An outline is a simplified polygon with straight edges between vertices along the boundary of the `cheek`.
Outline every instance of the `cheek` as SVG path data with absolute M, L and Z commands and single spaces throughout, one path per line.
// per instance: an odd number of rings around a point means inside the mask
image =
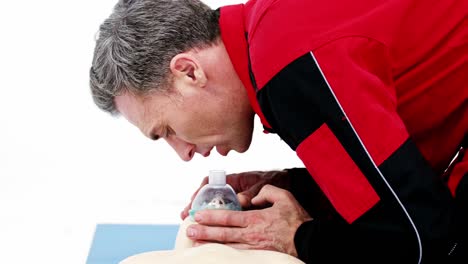
M 185 113 L 183 117 L 178 118 L 176 122 L 173 123 L 173 128 L 178 136 L 182 139 L 189 140 L 197 138 L 206 134 L 210 127 L 213 127 L 210 123 L 196 115 Z
M 199 102 L 193 102 L 188 108 L 186 103 L 183 109 L 180 109 L 177 116 L 174 116 L 173 120 L 174 129 L 176 125 L 180 129 L 176 133 L 182 137 L 186 137 L 186 139 L 193 139 L 206 136 L 212 136 L 221 132 L 223 128 L 230 125 L 228 121 L 229 113 L 225 113 L 224 111 L 220 111 L 219 106 L 211 104 L 207 102 L 203 104 Z

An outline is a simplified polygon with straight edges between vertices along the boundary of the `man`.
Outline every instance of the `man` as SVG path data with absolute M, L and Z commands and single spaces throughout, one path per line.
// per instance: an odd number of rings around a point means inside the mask
M 119 2 L 110 17 L 101 26 L 90 74 L 93 98 L 101 109 L 114 114 L 121 114 L 151 139 L 164 138 L 184 160 L 188 161 L 197 153 L 207 157 L 214 147 L 222 156 L 233 150 L 244 153 L 250 145 L 254 114 L 259 116 L 267 132 L 278 134 L 300 157 L 306 168 L 267 172 L 249 172 L 229 177 L 246 212 L 202 211 L 196 215 L 197 225 L 187 229 L 187 235 L 197 242 L 216 241 L 241 249 L 268 249 L 288 253 L 308 263 L 335 263 L 343 258 L 366 263 L 443 263 L 461 261 L 466 251 L 466 204 L 468 160 L 461 151 L 466 146 L 468 126 L 467 50 L 466 1 L 395 0 L 391 1 L 312 1 L 260 0 L 213 10 L 195 0 L 137 0 Z

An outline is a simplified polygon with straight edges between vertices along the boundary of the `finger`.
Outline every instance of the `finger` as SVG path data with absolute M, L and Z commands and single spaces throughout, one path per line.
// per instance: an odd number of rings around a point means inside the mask
M 259 206 L 267 204 L 273 204 L 279 201 L 283 200 L 287 198 L 289 193 L 285 190 L 274 186 L 272 185 L 265 185 L 260 191 L 257 196 L 256 196 L 250 201 L 254 205 Z
M 184 219 L 189 215 L 189 211 L 191 207 L 191 202 L 189 205 L 185 207 L 183 211 L 182 211 L 180 215 L 182 220 L 186 220 Z
M 196 241 L 196 243 L 200 243 L 204 241 L 206 242 L 211 241 L 209 242 L 230 243 L 245 243 L 242 233 L 243 228 L 224 227 L 220 227 L 197 225 L 192 225 L 187 228 L 186 233 L 187 237 L 191 239 Z
M 252 204 L 251 203 L 252 198 L 256 196 L 259 192 L 261 188 L 262 188 L 264 183 L 263 182 L 259 182 L 259 183 L 253 185 L 253 186 L 246 190 L 242 192 L 238 193 L 238 199 L 242 207 L 247 207 L 245 208 L 251 207 Z
M 192 203 L 194 199 L 198 193 L 201 188 L 208 183 L 208 177 L 205 177 L 202 181 L 199 187 L 192 195 L 189 203 L 183 210 L 180 214 L 181 219 L 184 220 L 189 214 L 189 210 L 191 209 Z
M 183 210 L 180 215 L 182 220 L 185 220 L 186 217 L 189 216 L 189 213 L 191 209 L 192 203 L 191 201 Z
M 186 220 L 184 219 L 188 216 L 188 212 L 184 209 L 180 214 L 180 218 L 183 220 Z
M 252 197 L 250 197 L 247 195 L 243 193 L 238 193 L 237 196 L 237 198 L 239 202 L 241 207 L 244 208 L 249 208 L 251 207 L 251 203 L 250 201 Z
M 249 212 L 238 211 L 224 210 L 201 210 L 196 213 L 194 217 L 196 222 L 203 225 L 212 226 L 219 226 L 240 227 L 245 227 L 248 225 L 247 223 Z

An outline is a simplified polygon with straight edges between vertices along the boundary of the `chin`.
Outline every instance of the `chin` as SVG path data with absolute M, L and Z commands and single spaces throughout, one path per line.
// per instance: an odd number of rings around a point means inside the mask
M 249 148 L 251 144 L 251 140 L 250 140 L 245 144 L 244 144 L 238 148 L 236 149 L 234 150 L 239 153 L 243 153 L 247 151 Z
M 236 152 L 242 153 L 246 152 L 249 148 L 250 144 L 249 145 L 243 148 Z
M 234 140 L 231 141 L 231 143 L 235 143 L 236 144 L 231 144 L 233 150 L 239 153 L 243 153 L 247 151 L 249 148 L 251 144 L 253 135 L 252 130 L 251 130 L 247 133 L 244 133 L 235 135 L 233 138 Z M 254 127 L 249 127 L 249 129 L 251 129 Z

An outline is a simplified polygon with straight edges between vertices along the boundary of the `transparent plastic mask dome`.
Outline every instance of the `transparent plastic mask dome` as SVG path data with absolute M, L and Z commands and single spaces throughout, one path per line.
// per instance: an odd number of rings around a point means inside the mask
M 234 210 L 239 211 L 242 209 L 238 200 L 235 192 L 232 187 L 228 184 L 226 184 L 226 176 L 225 171 L 215 170 L 210 171 L 208 184 L 202 187 L 193 201 L 191 209 L 189 212 L 190 216 L 193 220 L 195 213 L 200 210 L 211 209 Z

